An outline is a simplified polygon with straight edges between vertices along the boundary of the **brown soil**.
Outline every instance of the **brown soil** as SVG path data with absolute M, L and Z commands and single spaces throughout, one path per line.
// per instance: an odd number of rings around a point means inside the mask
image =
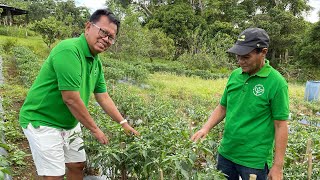
M 24 162 L 26 163 L 26 166 L 20 167 L 22 166 L 13 166 L 12 169 L 13 174 L 12 176 L 13 180 L 38 180 L 42 179 L 38 176 L 37 175 L 35 166 L 32 158 L 31 153 L 28 142 L 25 138 L 22 142 L 17 144 L 20 150 L 24 151 L 24 152 L 29 155 L 24 158 Z
M 22 84 L 21 83 L 19 80 L 19 73 L 16 68 L 16 66 L 14 62 L 15 60 L 11 57 L 9 57 L 5 59 L 3 58 L 4 63 L 3 64 L 3 71 L 6 81 L 5 79 L 6 83 L 18 84 Z
M 20 150 L 24 151 L 27 155 L 24 159 L 24 161 L 26 165 L 24 166 L 19 166 L 15 165 L 11 167 L 12 177 L 13 180 L 40 180 L 40 176 L 39 178 L 36 173 L 36 169 L 32 158 L 31 153 L 27 139 L 23 139 L 22 141 L 14 143 L 17 145 Z M 19 75 L 14 63 L 14 59 L 12 58 L 3 59 L 3 72 L 5 77 L 5 81 L 6 83 L 15 84 L 19 84 Z M 13 108 L 11 110 L 18 112 L 20 108 L 22 105 L 23 101 L 16 97 L 14 97 L 13 104 L 9 107 Z M 2 89 L 0 93 L 3 98 L 6 94 L 6 90 Z

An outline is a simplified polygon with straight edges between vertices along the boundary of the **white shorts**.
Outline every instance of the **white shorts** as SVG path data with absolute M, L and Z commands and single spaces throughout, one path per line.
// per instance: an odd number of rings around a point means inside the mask
M 30 123 L 27 128 L 28 129 L 23 129 L 24 133 L 28 139 L 34 162 L 36 166 L 37 172 L 39 176 L 61 176 L 65 174 L 65 163 L 71 163 L 82 162 L 86 161 L 86 157 L 84 149 L 78 151 L 81 146 L 83 146 L 83 141 L 81 137 L 81 133 L 80 122 L 76 127 L 70 130 L 65 130 L 42 126 L 38 128 L 34 128 Z M 74 140 L 72 139 L 77 138 Z

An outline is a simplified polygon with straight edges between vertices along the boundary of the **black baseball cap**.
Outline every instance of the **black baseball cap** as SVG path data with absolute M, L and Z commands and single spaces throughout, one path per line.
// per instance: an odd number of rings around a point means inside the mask
M 267 48 L 269 45 L 269 37 L 265 30 L 260 28 L 249 28 L 245 30 L 238 36 L 238 38 L 236 44 L 231 48 L 227 51 L 238 55 L 244 55 L 248 54 L 252 51 L 257 48 Z

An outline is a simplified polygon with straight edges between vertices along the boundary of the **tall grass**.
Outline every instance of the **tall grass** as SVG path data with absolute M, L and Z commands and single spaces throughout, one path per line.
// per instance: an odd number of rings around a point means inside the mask
M 157 73 L 150 75 L 150 78 L 148 82 L 151 85 L 155 87 L 153 88 L 160 93 L 166 95 L 172 96 L 176 96 L 180 97 L 184 99 L 193 96 L 201 97 L 210 99 L 214 97 L 221 97 L 223 93 L 227 80 L 226 78 L 213 80 L 205 80 L 198 77 L 193 77 L 177 76 L 172 74 L 164 73 L 166 74 L 160 73 Z
M 28 48 L 34 52 L 39 58 L 44 59 L 46 58 L 50 51 L 50 50 L 45 44 L 39 36 L 24 38 L 8 36 L 4 36 L 0 35 L 0 46 L 3 46 L 9 42 L 13 42 L 12 47 L 12 48 L 15 46 L 24 46 Z M 10 52 L 6 52 L 4 53 L 8 53 Z M 10 50 L 12 50 L 11 48 Z

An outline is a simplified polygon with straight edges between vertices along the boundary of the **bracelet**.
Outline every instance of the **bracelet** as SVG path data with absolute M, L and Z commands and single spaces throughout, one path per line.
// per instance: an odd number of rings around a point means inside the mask
M 120 125 L 121 125 L 128 122 L 126 119 L 122 119 L 124 120 L 120 121 Z

